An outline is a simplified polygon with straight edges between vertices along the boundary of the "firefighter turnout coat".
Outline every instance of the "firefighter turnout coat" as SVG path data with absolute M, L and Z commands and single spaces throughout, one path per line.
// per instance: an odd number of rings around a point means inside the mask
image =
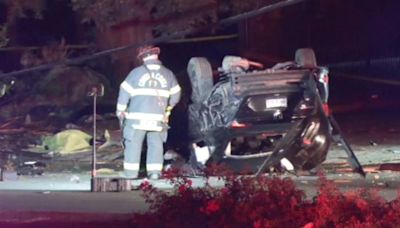
M 117 115 L 120 116 L 121 112 L 124 112 L 125 124 L 129 124 L 135 129 L 150 131 L 162 131 L 165 126 L 164 122 L 172 109 L 180 100 L 181 90 L 174 75 L 170 70 L 163 66 L 159 60 L 149 60 L 144 62 L 144 64 L 132 70 L 120 86 L 120 89 L 117 106 Z

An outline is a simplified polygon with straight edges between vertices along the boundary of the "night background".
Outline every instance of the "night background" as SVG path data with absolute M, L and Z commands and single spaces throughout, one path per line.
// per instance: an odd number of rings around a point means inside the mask
M 270 67 L 277 62 L 292 60 L 296 49 L 309 46 L 314 49 L 319 64 L 331 67 L 331 103 L 342 103 L 370 93 L 383 93 L 384 98 L 393 99 L 390 90 L 397 88 L 373 81 L 366 84 L 364 80 L 344 79 L 340 73 L 367 78 L 396 80 L 397 74 L 400 37 L 397 27 L 400 20 L 396 1 L 359 1 L 353 0 L 345 3 L 334 1 L 307 1 L 252 18 L 242 20 L 235 24 L 219 27 L 160 43 L 162 49 L 161 60 L 178 75 L 180 81 L 186 83 L 186 66 L 190 57 L 199 56 L 207 57 L 216 70 L 225 55 L 238 55 L 261 62 Z M 131 11 L 121 11 L 119 17 L 111 14 L 121 9 L 107 1 L 98 1 L 96 5 L 87 1 L 59 1 L 48 1 L 4 1 L 0 5 L 0 23 L 8 30 L 4 36 L 9 40 L 1 51 L 0 69 L 5 73 L 38 65 L 33 61 L 23 64 L 24 56 L 44 57 L 40 56 L 41 48 L 58 45 L 63 42 L 67 50 L 65 56 L 55 56 L 56 60 L 90 55 L 92 53 L 131 44 L 140 43 L 152 38 L 166 36 L 182 29 L 192 29 L 274 1 L 258 1 L 246 3 L 237 3 L 233 1 L 210 1 L 191 6 L 186 3 L 178 3 L 175 7 L 167 3 L 154 5 L 150 1 L 142 6 L 135 2 Z M 89 67 L 106 76 L 114 90 L 131 69 L 138 64 L 134 48 L 79 63 Z M 354 92 L 351 96 L 344 101 L 340 95 L 344 92 Z M 107 8 L 104 13 L 95 13 L 102 7 Z M 38 75 L 47 73 L 42 71 L 30 73 Z M 51 58 L 40 63 L 55 62 Z M 145 8 L 147 16 L 140 15 Z M 129 1 L 123 1 L 129 7 Z M 190 39 L 202 37 L 207 39 Z M 28 77 L 26 74 L 17 77 Z M 355 84 L 358 89 L 354 90 Z
M 361 163 L 369 167 L 385 163 L 395 164 L 390 169 L 396 172 L 400 153 L 400 91 L 400 28 L 400 2 L 396 0 L 305 0 L 274 9 L 260 15 L 242 18 L 231 23 L 219 23 L 227 19 L 248 12 L 256 12 L 268 5 L 288 1 L 270 0 L 207 0 L 203 1 L 169 0 L 0 0 L 0 167 L 4 170 L 15 170 L 27 161 L 35 160 L 45 165 L 45 173 L 70 173 L 89 172 L 91 165 L 91 150 L 82 146 L 80 153 L 58 155 L 49 145 L 44 145 L 44 138 L 75 128 L 91 136 L 93 116 L 92 109 L 92 97 L 87 97 L 87 88 L 94 84 L 103 83 L 106 94 L 97 101 L 98 141 L 110 146 L 107 150 L 99 151 L 100 169 L 120 169 L 122 154 L 119 142 L 121 136 L 118 121 L 114 114 L 120 84 L 132 69 L 140 64 L 136 56 L 138 46 L 150 43 L 161 47 L 160 61 L 174 72 L 182 89 L 182 99 L 172 113 L 168 141 L 164 149 L 177 151 L 184 159 L 188 158 L 188 108 L 192 91 L 187 71 L 188 60 L 193 57 L 206 57 L 211 64 L 215 81 L 224 57 L 228 55 L 238 56 L 262 63 L 269 68 L 280 62 L 293 61 L 298 48 L 310 48 L 314 50 L 319 66 L 326 66 L 329 70 L 329 107 L 355 151 L 361 151 Z M 26 176 L 36 176 L 30 169 Z M 381 155 L 382 150 L 390 155 Z

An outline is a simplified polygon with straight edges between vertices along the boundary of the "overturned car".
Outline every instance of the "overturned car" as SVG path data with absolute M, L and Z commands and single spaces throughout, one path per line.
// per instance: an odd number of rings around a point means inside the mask
M 237 172 L 258 172 L 275 168 L 284 168 L 290 170 L 309 170 L 314 168 L 325 160 L 331 141 L 331 126 L 327 117 L 329 115 L 327 107 L 328 97 L 328 69 L 317 65 L 313 49 L 298 49 L 295 55 L 295 61 L 280 63 L 269 69 L 262 69 L 262 64 L 238 57 L 230 56 L 225 57 L 219 72 L 218 78 L 214 84 L 213 73 L 210 63 L 205 58 L 197 57 L 191 58 L 188 65 L 188 73 L 192 86 L 191 103 L 189 107 L 189 123 L 190 145 L 192 152 L 192 161 L 207 165 L 214 164 L 223 164 Z

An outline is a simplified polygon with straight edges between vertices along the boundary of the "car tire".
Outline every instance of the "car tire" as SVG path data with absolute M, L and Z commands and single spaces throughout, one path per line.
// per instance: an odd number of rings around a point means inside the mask
M 209 62 L 206 58 L 200 57 L 192 57 L 189 61 L 187 68 L 187 72 L 190 79 L 192 90 L 191 98 L 192 102 L 197 103 L 203 102 L 210 92 L 213 86 L 213 77 L 212 68 Z
M 300 66 L 306 68 L 313 68 L 317 67 L 317 63 L 315 53 L 313 49 L 309 48 L 304 48 L 296 50 L 295 57 L 295 62 Z

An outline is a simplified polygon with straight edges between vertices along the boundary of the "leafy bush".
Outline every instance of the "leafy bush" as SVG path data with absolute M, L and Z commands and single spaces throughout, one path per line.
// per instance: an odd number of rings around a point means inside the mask
M 232 175 L 222 177 L 225 181 L 225 186 L 221 188 L 214 188 L 207 183 L 204 188 L 194 188 L 190 179 L 182 177 L 174 177 L 170 172 L 167 176 L 174 186 L 174 190 L 167 192 L 154 188 L 149 182 L 145 182 L 140 186 L 146 201 L 150 205 L 150 209 L 147 213 L 134 215 L 133 222 L 139 227 L 270 227 L 303 227 L 307 228 L 322 227 L 396 227 L 400 222 L 400 205 L 399 198 L 391 202 L 387 202 L 379 196 L 376 191 L 361 189 L 356 191 L 343 193 L 330 181 L 323 176 L 320 177 L 319 192 L 312 200 L 307 200 L 303 191 L 298 189 L 290 178 L 268 177 L 236 177 Z

